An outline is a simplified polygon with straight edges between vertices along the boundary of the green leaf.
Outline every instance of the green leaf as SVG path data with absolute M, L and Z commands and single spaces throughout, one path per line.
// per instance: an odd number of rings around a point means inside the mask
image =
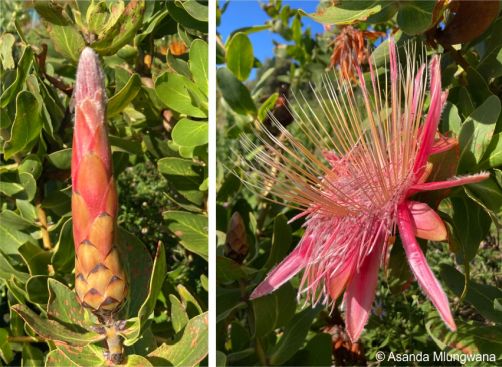
M 197 254 L 207 260 L 208 256 L 208 249 L 207 244 L 208 238 L 207 221 L 207 217 L 203 215 L 179 211 L 168 211 L 164 213 L 164 219 L 173 222 L 168 225 L 169 230 L 175 234 L 180 239 L 180 243 L 188 250 Z
M 157 161 L 158 168 L 161 173 L 168 175 L 184 176 L 188 176 L 199 177 L 201 172 L 196 172 L 193 167 L 198 165 L 196 162 L 186 159 L 174 157 L 164 157 Z
M 82 307 L 78 301 L 76 293 L 63 284 L 54 279 L 50 278 L 48 281 L 49 295 L 49 299 L 47 307 L 47 312 L 49 319 L 54 320 L 64 325 L 69 329 L 76 332 L 81 332 L 86 330 L 90 325 L 94 325 L 99 323 L 98 319 L 91 313 Z
M 85 46 L 85 41 L 80 33 L 74 25 L 60 25 L 53 23 L 47 23 L 46 29 L 50 37 L 54 44 L 54 47 L 57 52 L 74 63 L 77 63 L 81 52 Z
M 147 367 L 154 366 L 145 357 L 138 355 L 128 355 L 124 365 L 126 367 Z
M 193 16 L 182 6 L 184 4 L 179 1 L 169 1 L 165 3 L 168 10 L 169 14 L 174 20 L 192 33 L 202 32 L 203 33 L 207 33 L 208 25 L 207 21 L 202 21 L 198 20 Z
M 26 200 L 16 199 L 16 206 L 18 210 L 22 217 L 32 223 L 35 223 L 38 219 L 36 211 L 35 206 L 30 203 L 30 202 Z
M 308 14 L 302 11 L 299 12 L 320 23 L 329 24 L 346 25 L 365 20 L 371 15 L 380 12 L 382 8 L 378 1 L 362 1 L 351 0 L 341 2 L 322 10 L 321 12 Z
M 105 365 L 105 361 L 103 353 L 104 352 L 104 348 L 93 345 L 87 345 L 83 347 L 77 347 L 65 345 L 58 345 L 58 349 L 62 354 L 65 357 L 71 362 L 70 366 L 76 366 L 97 367 L 101 367 Z M 70 363 L 66 362 L 65 364 L 60 364 L 55 366 L 66 366 Z M 60 357 L 63 361 L 65 360 Z
M 399 9 L 397 17 L 397 23 L 402 31 L 410 35 L 415 35 L 423 33 L 432 26 L 433 20 L 433 13 L 436 3 L 431 1 L 409 0 L 407 1 L 399 2 Z
M 479 168 L 484 169 L 491 167 L 492 168 L 502 166 L 502 133 L 498 133 L 493 136 L 484 156 L 479 165 Z
M 192 17 L 200 21 L 204 22 L 208 22 L 208 7 L 202 2 L 195 0 L 191 0 L 181 1 L 177 0 L 176 2 L 178 6 L 182 6 Z
M 15 154 L 27 150 L 32 147 L 33 143 L 38 138 L 42 128 L 41 111 L 41 107 L 34 95 L 27 91 L 21 91 L 16 98 L 16 112 L 15 119 L 12 126 L 10 139 L 4 144 L 4 153 L 5 159 L 9 159 Z
M 255 115 L 257 111 L 255 104 L 246 86 L 239 81 L 232 73 L 231 71 L 223 67 L 217 70 L 217 84 L 220 89 L 224 99 L 233 110 L 239 114 L 246 115 Z
M 7 330 L 3 328 L 0 328 L 0 357 L 8 366 L 14 357 L 14 354 L 8 341 L 8 338 L 9 334 Z
M 450 197 L 453 209 L 453 213 L 452 217 L 454 230 L 453 232 L 456 250 L 455 253 L 460 256 L 460 261 L 461 265 L 464 261 L 471 261 L 475 256 L 481 242 L 488 233 L 490 225 L 490 218 L 480 206 L 476 204 L 471 200 L 465 197 Z
M 480 162 L 490 143 L 494 132 L 496 123 L 500 113 L 501 107 L 500 100 L 495 96 L 491 96 L 485 100 L 485 102 L 470 114 L 470 115 L 462 125 L 459 136 L 459 143 L 461 149 L 459 167 L 459 173 L 471 172 Z
M 245 266 L 240 264 L 229 258 L 221 256 L 216 256 L 216 275 L 218 282 L 224 283 L 225 282 L 230 282 L 242 279 L 246 279 L 252 274 L 256 273 L 256 270 Z
M 14 69 L 15 63 L 13 57 L 13 47 L 15 43 L 15 37 L 9 33 L 5 33 L 0 36 L 0 59 L 4 70 Z
M 208 334 L 208 315 L 207 312 L 191 319 L 187 324 L 179 340 L 172 344 L 164 344 L 148 355 L 147 357 L 154 366 L 164 366 L 168 365 L 177 366 L 195 366 L 201 362 L 207 355 Z
M 277 328 L 285 326 L 291 319 L 295 312 L 297 302 L 296 301 L 296 290 L 288 283 L 287 283 L 271 294 L 255 299 L 251 301 L 253 310 L 254 320 L 254 336 L 259 337 L 263 337 L 273 330 Z
M 75 367 L 79 367 L 79 366 L 66 356 L 62 351 L 58 349 L 54 349 L 47 354 L 45 366 L 48 367 L 58 367 L 62 366 Z
M 139 311 L 148 295 L 151 274 L 153 263 L 149 252 L 143 243 L 139 239 L 119 226 L 118 233 L 118 248 L 127 267 L 129 287 L 129 292 L 127 306 L 127 315 L 130 317 L 137 316 Z
M 412 276 L 407 260 L 406 255 L 403 248 L 400 237 L 397 237 L 394 244 L 391 248 L 391 250 L 386 271 L 386 277 L 389 282 L 389 288 L 393 294 L 400 294 L 403 288 L 407 283 Z
M 44 365 L 44 355 L 41 350 L 27 343 L 24 343 L 22 349 L 22 367 L 36 367 Z
M 272 244 L 269 257 L 263 269 L 269 270 L 275 265 L 281 261 L 286 255 L 291 245 L 292 241 L 292 235 L 291 228 L 287 222 L 288 222 L 287 218 L 284 215 L 280 214 L 275 218 L 274 223 L 272 240 Z
M 107 107 L 107 117 L 109 118 L 114 116 L 118 114 L 130 103 L 131 103 L 138 93 L 141 86 L 141 80 L 138 74 L 134 73 L 131 76 L 125 86 L 122 87 L 114 96 L 109 99 Z
M 502 311 L 495 310 L 494 305 L 495 300 L 502 297 L 502 290 L 490 285 L 480 284 L 469 279 L 468 284 L 467 293 L 464 299 L 480 312 L 480 314 L 487 319 L 497 323 L 502 323 Z M 441 264 L 441 269 L 440 271 L 441 277 L 449 288 L 460 298 L 464 288 L 465 276 L 450 265 L 445 264 Z
M 159 242 L 155 258 L 148 288 L 147 298 L 144 301 L 138 313 L 137 321 L 136 322 L 138 326 L 137 331 L 131 335 L 128 335 L 128 339 L 123 343 L 126 345 L 131 345 L 138 340 L 148 319 L 154 310 L 155 304 L 160 293 L 163 282 L 166 275 L 166 259 L 164 246 Z M 134 298 L 137 295 L 133 295 Z
M 4 172 L 0 174 L 0 192 L 10 197 L 17 198 L 24 200 L 26 199 L 26 194 L 23 187 L 19 181 L 19 175 L 15 172 Z
M 99 39 L 91 45 L 93 49 L 101 55 L 113 55 L 121 48 L 133 40 L 137 30 L 141 27 L 146 4 L 145 0 L 133 0 L 135 1 L 130 1 L 122 13 L 113 26 L 106 30 L 105 34 Z
M 16 69 L 16 77 L 13 83 L 4 89 L 4 90 L 0 97 L 0 106 L 3 110 L 14 98 L 22 88 L 25 82 L 32 64 L 33 62 L 33 53 L 30 47 L 26 47 L 23 52 Z
M 216 351 L 216 366 L 219 367 L 223 367 L 227 366 L 227 358 L 226 354 L 220 351 Z
M 27 299 L 30 302 L 36 304 L 43 305 L 47 304 L 49 297 L 48 291 L 47 282 L 49 278 L 47 275 L 35 275 L 30 277 L 26 283 L 25 287 Z
M 66 148 L 68 149 L 64 149 L 51 153 L 47 156 L 47 160 L 55 167 L 62 170 L 69 170 L 71 167 L 71 163 L 72 149 L 70 148 Z
M 35 2 L 34 7 L 37 12 L 43 19 L 55 24 L 62 25 L 66 25 L 70 23 L 70 22 L 66 13 L 64 10 L 63 5 L 55 2 Z
M 469 67 L 466 71 L 466 77 L 467 83 L 466 87 L 468 90 L 469 94 L 473 101 L 476 106 L 480 105 L 490 97 L 494 96 L 488 85 L 487 81 L 479 73 L 475 68 Z
M 464 188 L 468 196 L 477 203 L 484 208 L 487 213 L 498 226 L 502 226 L 502 190 L 493 177 L 491 177 L 483 181 L 475 184 L 466 185 Z
M 21 163 L 18 168 L 19 173 L 24 172 L 28 173 L 32 175 L 34 179 L 38 179 L 42 171 L 42 164 L 40 159 L 37 155 L 33 154 L 29 154 L 31 155 L 26 156 Z
M 426 321 L 426 329 L 428 333 L 436 343 L 441 350 L 449 351 L 453 348 L 452 352 L 459 353 L 467 357 L 478 355 L 490 357 L 493 353 L 495 358 L 490 361 L 495 364 L 496 360 L 502 358 L 502 328 L 500 325 L 494 326 L 487 326 L 483 324 L 472 321 L 467 323 L 457 321 L 457 332 L 450 332 L 439 317 L 434 317 Z
M 246 327 L 242 326 L 240 322 L 236 321 L 231 323 L 231 339 L 232 351 L 235 352 L 241 351 L 248 347 L 250 343 L 250 337 L 248 329 Z
M 168 52 L 166 61 L 169 68 L 173 70 L 178 74 L 182 75 L 188 78 L 192 77 L 192 73 L 189 66 L 188 62 L 179 57 L 175 57 L 169 50 Z M 200 82 L 200 87 L 201 91 L 207 95 L 207 86 L 208 82 L 206 78 L 206 81 L 196 81 L 198 86 Z M 198 73 L 202 70 L 197 70 Z M 200 77 L 198 74 L 198 78 Z
M 202 92 L 207 96 L 208 94 L 208 44 L 204 41 L 200 39 L 195 39 L 190 46 L 189 57 L 189 67 L 194 81 Z M 187 1 L 190 2 L 196 2 L 194 1 Z
M 27 273 L 20 271 L 13 267 L 5 253 L 0 250 L 0 279 L 9 280 L 14 275 L 15 279 L 22 283 L 24 283 L 28 280 L 29 276 Z
M 145 23 L 142 28 L 143 31 L 135 36 L 134 43 L 135 44 L 139 44 L 149 35 L 153 33 L 160 24 L 162 24 L 163 19 L 168 15 L 168 13 L 167 9 L 166 9 L 156 13 L 154 17 L 146 20 Z M 148 26 L 146 26 L 146 23 L 148 23 Z
M 441 131 L 444 133 L 451 131 L 456 137 L 459 134 L 461 127 L 462 122 L 459 114 L 458 109 L 455 105 L 447 101 L 446 103 L 441 116 Z
M 269 97 L 267 98 L 265 102 L 263 102 L 258 111 L 258 119 L 261 123 L 265 120 L 268 115 L 268 114 L 274 107 L 279 95 L 278 93 L 274 93 Z
M 18 248 L 25 243 L 30 242 L 35 243 L 35 240 L 29 233 L 35 230 L 33 223 L 25 219 L 14 212 L 9 210 L 5 210 L 0 213 L 0 233 L 2 240 L 2 246 L 1 248 L 4 253 L 8 255 L 18 253 Z
M 297 352 L 292 358 L 287 361 L 288 365 L 297 366 L 328 366 L 332 365 L 332 356 L 331 352 L 333 347 L 332 335 L 325 333 L 320 333 L 315 335 L 312 339 L 310 339 L 305 347 Z
M 29 173 L 25 172 L 21 172 L 20 174 L 19 172 L 19 179 L 22 186 L 26 194 L 27 195 L 23 198 L 28 201 L 32 201 L 34 198 L 37 190 L 37 186 L 36 181 L 33 176 Z
M 314 308 L 307 308 L 297 314 L 293 317 L 284 331 L 284 334 L 272 350 L 270 354 L 270 363 L 273 365 L 280 365 L 288 361 L 304 343 L 307 334 L 314 319 L 320 311 L 319 307 Z
M 124 348 L 124 355 L 130 356 L 134 354 L 142 356 L 146 355 L 157 348 L 157 343 L 151 327 L 147 327 L 142 334 L 140 338 L 134 345 Z
M 75 346 L 84 346 L 103 339 L 105 337 L 93 332 L 79 333 L 72 331 L 61 324 L 55 321 L 43 319 L 32 311 L 26 306 L 26 305 L 19 304 L 12 306 L 12 309 L 41 337 L 55 341 L 59 341 L 65 344 L 69 344 Z
M 195 95 L 201 100 L 206 100 L 207 98 L 200 91 L 196 84 L 191 81 L 187 78 L 181 75 L 164 72 L 155 80 L 155 91 L 159 99 L 168 107 L 182 114 L 200 118 L 207 117 L 207 112 L 194 105 L 192 98 L 188 91 L 192 92 Z
M 26 264 L 30 272 L 30 275 L 48 275 L 48 265 L 50 264 L 50 260 L 51 256 L 50 252 L 44 250 L 37 244 L 28 242 L 20 246 L 18 250 Z
M 177 122 L 172 132 L 172 138 L 175 143 L 180 146 L 192 147 L 204 145 L 208 143 L 208 125 L 207 121 L 195 121 L 184 118 Z
M 87 9 L 86 16 L 87 27 L 90 32 L 95 34 L 100 35 L 104 32 L 108 24 L 111 24 L 108 28 L 112 26 L 116 23 L 121 13 L 124 9 L 124 2 L 115 2 L 112 9 L 108 9 L 106 2 L 102 1 L 96 2 L 92 1 Z
M 185 327 L 189 320 L 188 316 L 183 306 L 176 296 L 171 294 L 169 298 L 171 305 L 171 322 L 174 330 L 177 333 Z
M 484 57 L 480 62 L 477 68 L 480 74 L 481 74 L 487 78 L 491 78 L 495 79 L 502 75 L 502 48 L 495 48 L 488 53 Z
M 366 21 L 368 23 L 383 23 L 391 20 L 399 8 L 399 3 L 393 0 L 381 0 L 379 3 L 382 7 L 379 12 L 368 17 Z
M 246 308 L 247 306 L 246 302 L 242 300 L 241 290 L 237 288 L 226 288 L 218 287 L 216 293 L 216 308 L 217 312 L 216 323 L 219 323 L 224 320 L 232 314 L 235 310 Z
M 226 47 L 226 63 L 229 70 L 241 81 L 245 81 L 249 76 L 253 67 L 254 61 L 253 47 L 251 41 L 245 33 L 237 33 L 231 37 Z
M 188 290 L 186 287 L 181 284 L 177 284 L 176 289 L 181 298 L 182 301 L 189 316 L 192 314 L 195 316 L 199 314 L 203 311 L 201 306 L 200 306 L 198 301 L 195 298 Z
M 143 151 L 141 145 L 141 141 L 136 140 L 132 137 L 124 138 L 112 135 L 109 135 L 108 137 L 110 145 L 112 146 L 112 152 L 119 150 L 125 152 L 138 155 L 142 155 Z

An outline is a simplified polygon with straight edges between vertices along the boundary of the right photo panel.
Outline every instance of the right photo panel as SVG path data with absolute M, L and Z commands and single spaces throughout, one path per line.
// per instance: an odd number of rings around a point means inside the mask
M 502 118 L 501 112 L 502 78 L 502 20 L 499 1 L 220 1 L 217 5 L 216 68 L 217 133 L 216 218 L 216 352 L 217 366 L 338 366 L 499 364 L 501 357 L 502 286 L 500 249 L 502 216 Z

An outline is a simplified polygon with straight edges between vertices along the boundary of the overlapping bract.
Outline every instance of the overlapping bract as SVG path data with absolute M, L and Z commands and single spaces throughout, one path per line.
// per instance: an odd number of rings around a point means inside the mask
M 441 182 L 426 182 L 432 168 L 428 161 L 429 156 L 454 147 L 457 143 L 454 139 L 442 137 L 437 131 L 441 111 L 447 96 L 441 89 L 439 57 L 433 56 L 427 69 L 425 65 L 414 66 L 415 52 L 409 48 L 405 67 L 400 66 L 394 42 L 389 39 L 389 65 L 390 73 L 384 81 L 378 78 L 370 59 L 370 77 L 366 81 L 360 68 L 357 68 L 359 88 L 357 92 L 347 80 L 325 81 L 322 88 L 314 90 L 316 105 L 312 105 L 304 98 L 299 100 L 296 121 L 304 142 L 279 125 L 282 135 L 278 138 L 269 133 L 261 137 L 264 147 L 258 147 L 248 139 L 243 140 L 244 147 L 253 153 L 253 159 L 246 161 L 250 169 L 258 173 L 259 184 L 246 182 L 257 189 L 263 189 L 283 199 L 285 205 L 302 210 L 300 217 L 305 217 L 305 233 L 295 250 L 270 272 L 266 278 L 252 293 L 251 298 L 260 297 L 273 291 L 304 269 L 300 290 L 313 302 L 333 303 L 345 290 L 344 299 L 347 332 L 353 341 L 359 338 L 368 319 L 375 294 L 379 269 L 385 258 L 392 237 L 398 229 L 411 269 L 423 291 L 433 303 L 446 324 L 452 331 L 456 328 L 445 293 L 429 267 L 416 237 L 437 241 L 446 240 L 447 232 L 443 221 L 427 204 L 411 200 L 413 195 L 421 191 L 442 189 L 480 181 L 489 177 L 486 173 L 465 177 L 457 177 Z M 430 78 L 430 102 L 427 116 L 423 116 L 426 82 Z
M 85 48 L 80 57 L 77 73 L 74 95 L 75 103 L 75 122 L 72 155 L 72 208 L 74 241 L 76 254 L 75 267 L 75 289 L 81 303 L 100 316 L 107 317 L 121 306 L 127 294 L 127 281 L 116 246 L 117 193 L 112 173 L 111 153 L 105 124 L 106 108 L 106 97 L 102 72 L 98 57 L 91 48 Z

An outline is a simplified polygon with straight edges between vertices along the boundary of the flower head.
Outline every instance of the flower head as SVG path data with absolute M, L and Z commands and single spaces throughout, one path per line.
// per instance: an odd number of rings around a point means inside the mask
M 329 81 L 326 76 L 322 87 L 313 91 L 317 106 L 311 106 L 303 96 L 299 101 L 295 124 L 304 136 L 302 141 L 280 125 L 282 136 L 277 137 L 267 132 L 261 137 L 264 147 L 258 147 L 248 139 L 242 139 L 245 149 L 255 152 L 254 157 L 246 162 L 251 170 L 259 173 L 260 184 L 247 183 L 257 188 L 262 188 L 284 200 L 284 204 L 302 211 L 296 218 L 305 217 L 305 232 L 297 247 L 280 263 L 252 293 L 251 298 L 256 298 L 272 292 L 304 269 L 299 293 L 305 293 L 312 303 L 332 303 L 344 292 L 347 331 L 353 341 L 358 339 L 368 319 L 375 294 L 379 270 L 391 238 L 398 232 L 411 269 L 423 291 L 435 306 L 447 326 L 452 330 L 456 328 L 445 293 L 429 267 L 415 237 L 438 241 L 446 240 L 447 232 L 443 222 L 435 211 L 425 203 L 413 201 L 413 195 L 421 191 L 442 189 L 480 181 L 488 177 L 487 172 L 465 177 L 456 177 L 440 182 L 426 182 L 432 168 L 428 161 L 429 156 L 454 147 L 458 143 L 453 139 L 446 139 L 436 132 L 447 93 L 441 90 L 439 56 L 432 57 L 428 69 L 425 64 L 418 66 L 413 62 L 415 51 L 407 49 L 406 67 L 399 63 L 395 43 L 390 39 L 389 44 L 389 80 L 380 81 L 370 58 L 368 81 L 364 76 L 360 67 L 356 67 L 359 85 L 357 92 L 344 78 Z M 428 79 L 430 79 L 429 96 L 430 101 L 427 116 L 423 113 Z
M 99 316 L 108 318 L 114 315 L 124 303 L 127 293 L 127 280 L 116 244 L 117 193 L 112 171 L 112 159 L 106 125 L 106 96 L 103 74 L 98 56 L 92 49 L 87 47 L 81 53 L 78 66 L 74 91 L 75 107 L 75 121 L 72 152 L 72 207 L 73 233 L 75 248 L 75 289 L 80 302 Z

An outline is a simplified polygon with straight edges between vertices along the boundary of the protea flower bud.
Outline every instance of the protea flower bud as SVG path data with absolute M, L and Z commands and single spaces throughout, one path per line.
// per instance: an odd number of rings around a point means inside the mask
M 226 239 L 225 245 L 225 249 L 224 253 L 226 257 L 230 258 L 239 263 L 242 263 L 249 251 L 249 245 L 246 232 L 245 226 L 242 218 L 239 212 L 234 212 L 231 218 L 228 229 Z
M 121 307 L 127 295 L 127 281 L 116 245 L 117 194 L 112 172 L 111 150 L 108 141 L 105 121 L 106 111 L 106 97 L 103 75 L 98 57 L 91 48 L 85 48 L 82 52 L 78 66 L 74 93 L 75 105 L 75 121 L 72 156 L 72 204 L 73 230 L 76 256 L 75 263 L 75 290 L 82 305 L 92 310 L 102 320 L 108 318 Z

